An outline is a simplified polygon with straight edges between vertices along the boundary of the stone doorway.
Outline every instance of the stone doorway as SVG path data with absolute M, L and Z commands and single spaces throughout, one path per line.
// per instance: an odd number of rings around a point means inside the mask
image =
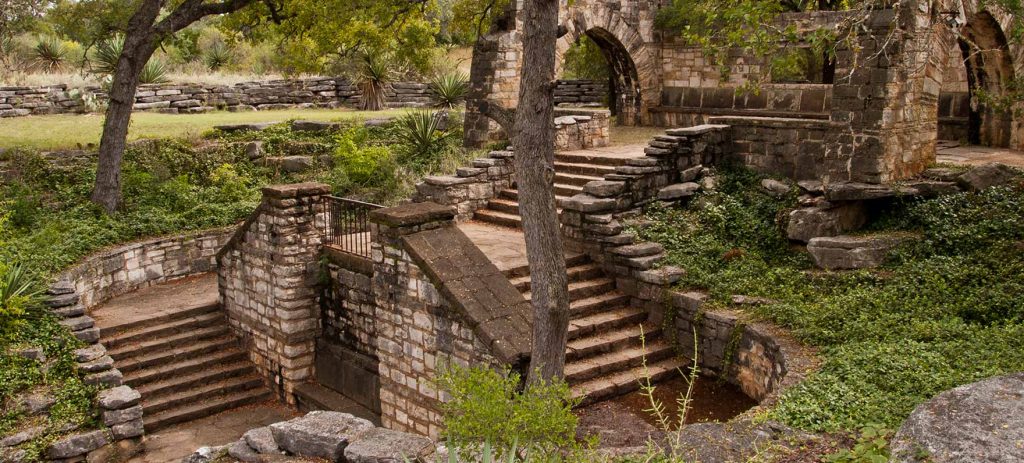
M 618 125 L 625 126 L 634 126 L 642 124 L 642 91 L 637 71 L 637 67 L 625 46 L 615 35 L 603 28 L 595 27 L 587 30 L 570 32 L 575 37 L 570 37 L 574 46 L 596 46 L 604 60 L 605 76 L 608 90 L 607 103 L 612 115 L 616 118 Z M 560 58 L 558 62 L 564 64 L 568 50 L 559 50 Z
M 991 99 L 997 100 L 1007 93 L 1007 87 L 1015 78 L 1014 71 L 1007 40 L 998 21 L 989 12 L 981 11 L 969 17 L 958 41 L 960 56 L 952 65 L 963 66 L 966 77 L 966 85 L 970 100 L 967 110 L 967 122 L 966 141 L 970 144 L 990 147 L 1005 148 L 1011 146 L 1013 135 L 1013 120 L 1011 108 L 1003 108 L 996 104 L 990 103 Z

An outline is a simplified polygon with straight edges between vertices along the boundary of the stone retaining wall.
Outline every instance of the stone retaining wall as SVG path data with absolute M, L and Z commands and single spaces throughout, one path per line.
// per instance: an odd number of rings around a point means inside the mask
M 597 105 L 606 106 L 609 95 L 609 88 L 607 82 L 601 82 L 593 80 L 585 80 L 581 79 L 573 80 L 563 80 L 556 81 L 556 87 L 554 93 L 554 101 L 556 105 L 574 106 L 577 105 Z
M 796 180 L 811 180 L 844 179 L 849 168 L 843 162 L 826 158 L 826 140 L 828 132 L 837 128 L 827 120 L 753 117 L 711 117 L 710 124 L 730 126 L 723 149 L 724 159 L 735 160 L 761 173 L 780 175 Z
M 663 127 L 685 127 L 710 123 L 707 118 L 715 116 L 748 116 L 828 119 L 832 103 L 832 84 L 764 84 L 758 92 L 741 91 L 737 85 L 701 87 L 676 87 L 668 86 L 663 89 L 661 105 L 651 109 L 653 125 Z
M 491 151 L 486 158 L 480 158 L 473 161 L 471 167 L 459 168 L 454 176 L 439 176 L 425 177 L 422 182 L 416 185 L 416 192 L 412 198 L 413 202 L 432 202 L 442 205 L 455 207 L 456 219 L 460 221 L 470 220 L 476 210 L 485 207 L 488 200 L 493 198 L 501 191 L 511 187 L 515 181 L 514 153 L 510 151 Z
M 568 151 L 607 146 L 610 142 L 610 124 L 611 112 L 606 110 L 568 109 L 559 108 L 555 110 L 555 151 Z

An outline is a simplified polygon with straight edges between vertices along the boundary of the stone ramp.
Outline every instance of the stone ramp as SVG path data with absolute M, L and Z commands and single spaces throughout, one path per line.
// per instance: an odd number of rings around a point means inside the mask
M 125 383 L 141 392 L 146 432 L 153 432 L 171 425 L 205 417 L 240 406 L 271 399 L 272 396 L 231 330 L 218 302 L 216 274 L 205 274 L 151 287 L 115 298 L 91 311 L 101 331 L 101 341 L 123 374 Z

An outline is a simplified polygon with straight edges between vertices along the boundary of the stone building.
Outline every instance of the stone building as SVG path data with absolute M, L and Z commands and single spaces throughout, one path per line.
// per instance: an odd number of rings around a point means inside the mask
M 730 55 L 728 79 L 722 81 L 720 67 L 653 23 L 661 2 L 642 0 L 582 0 L 562 3 L 561 17 L 566 33 L 558 41 L 559 56 L 584 34 L 602 49 L 610 71 L 609 106 L 620 125 L 692 126 L 710 122 L 734 126 L 735 155 L 751 166 L 794 177 L 838 181 L 885 182 L 913 176 L 934 160 L 937 139 L 955 140 L 997 147 L 1024 148 L 1024 128 L 1020 117 L 983 103 L 976 94 L 1004 95 L 1024 64 L 1024 46 L 1007 40 L 1012 17 L 993 6 L 980 6 L 976 0 L 910 1 L 899 10 L 885 9 L 868 12 L 853 41 L 836 50 L 834 75 L 804 83 L 766 83 L 758 94 L 739 92 L 738 88 L 763 69 L 760 62 L 739 52 Z M 521 50 L 521 19 L 516 15 L 522 3 L 516 3 L 476 45 L 473 61 L 471 95 L 466 118 L 466 144 L 478 146 L 502 137 L 496 126 L 481 113 L 487 103 L 512 108 L 517 100 Z M 780 20 L 805 30 L 834 26 L 850 14 L 842 12 L 786 13 Z M 783 144 L 756 138 L 760 129 L 771 134 Z M 822 136 L 793 148 L 808 132 Z

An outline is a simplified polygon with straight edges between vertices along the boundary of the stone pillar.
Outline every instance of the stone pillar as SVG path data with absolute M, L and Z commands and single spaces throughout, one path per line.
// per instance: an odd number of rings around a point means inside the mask
M 321 225 L 325 222 L 323 196 L 330 192 L 328 185 L 316 183 L 271 186 L 263 189 L 263 201 L 219 255 L 218 268 L 221 301 L 233 330 L 241 337 L 258 369 L 283 400 L 294 404 L 293 387 L 313 376 L 315 343 L 320 331 L 320 315 L 316 289 L 321 248 Z

